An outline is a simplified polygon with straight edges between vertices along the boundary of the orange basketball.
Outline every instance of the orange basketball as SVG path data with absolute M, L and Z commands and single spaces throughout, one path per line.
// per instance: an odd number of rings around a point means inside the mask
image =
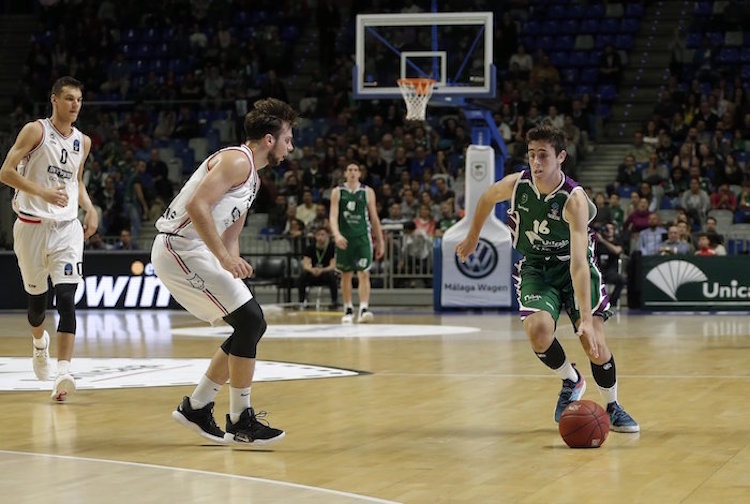
M 597 448 L 603 444 L 609 432 L 609 415 L 598 403 L 588 400 L 572 401 L 562 413 L 559 424 L 559 431 L 566 444 L 572 448 Z

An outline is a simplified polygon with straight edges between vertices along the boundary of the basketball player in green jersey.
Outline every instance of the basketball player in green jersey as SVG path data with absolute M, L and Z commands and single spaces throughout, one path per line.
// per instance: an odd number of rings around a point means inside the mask
M 588 226 L 595 216 L 596 208 L 579 184 L 562 173 L 561 166 L 566 157 L 564 134 L 551 126 L 543 125 L 527 132 L 529 169 L 508 175 L 491 186 L 480 198 L 467 237 L 455 247 L 457 255 L 464 262 L 475 249 L 483 224 L 498 202 L 510 200 L 509 219 L 515 249 L 524 256 L 516 266 L 516 287 L 521 316 L 526 333 L 538 358 L 564 380 L 553 418 L 557 423 L 567 404 L 581 398 L 587 385 L 582 375 L 570 362 L 555 335 L 556 324 L 561 311 L 565 309 L 590 360 L 593 376 L 607 405 L 612 430 L 619 432 L 639 432 L 639 424 L 618 404 L 615 360 L 604 338 L 604 323 L 610 313 L 610 304 L 602 280 L 602 276 L 593 259 L 593 237 Z
M 372 225 L 375 238 L 375 258 L 380 259 L 384 252 L 384 243 L 382 231 L 375 204 L 375 195 L 373 189 L 360 182 L 361 171 L 357 164 L 352 163 L 347 166 L 345 173 L 345 183 L 333 189 L 331 196 L 330 215 L 329 219 L 336 246 L 336 267 L 342 273 L 341 286 L 345 312 L 341 323 L 352 323 L 354 316 L 352 298 L 353 284 L 353 275 L 356 270 L 358 278 L 359 307 L 358 322 L 369 323 L 375 318 L 369 308 L 369 300 L 371 287 L 369 271 L 373 257 L 373 248 L 370 229 Z

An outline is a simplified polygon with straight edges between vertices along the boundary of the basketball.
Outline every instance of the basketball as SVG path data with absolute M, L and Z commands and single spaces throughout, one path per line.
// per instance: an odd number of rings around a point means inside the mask
M 598 403 L 588 400 L 572 401 L 561 414 L 559 425 L 559 431 L 566 444 L 572 448 L 598 448 L 604 443 L 609 432 L 609 415 Z

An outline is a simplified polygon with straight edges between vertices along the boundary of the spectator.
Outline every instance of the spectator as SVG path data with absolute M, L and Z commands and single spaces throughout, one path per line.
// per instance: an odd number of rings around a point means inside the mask
M 447 200 L 440 203 L 440 217 L 437 223 L 435 231 L 435 236 L 442 237 L 447 229 L 454 225 L 457 221 L 454 211 L 453 203 L 449 200 Z
M 315 231 L 315 241 L 305 249 L 303 256 L 302 269 L 298 282 L 298 291 L 299 301 L 302 306 L 306 306 L 309 300 L 307 296 L 307 287 L 316 285 L 327 286 L 330 292 L 331 300 L 330 309 L 337 309 L 338 303 L 338 277 L 336 273 L 335 246 L 326 227 L 321 227 Z
M 711 201 L 709 195 L 701 188 L 699 179 L 693 176 L 689 183 L 689 189 L 682 194 L 680 200 L 681 205 L 686 211 L 694 223 L 700 223 L 704 222 L 707 212 L 711 206 Z
M 138 250 L 139 248 L 136 242 L 133 241 L 129 230 L 123 229 L 120 233 L 120 239 L 115 243 L 114 248 L 116 250 Z
M 664 241 L 663 236 L 667 231 L 661 226 L 659 217 L 657 213 L 651 212 L 648 217 L 648 227 L 640 231 L 638 239 L 638 248 L 644 256 L 649 255 L 657 255 L 660 251 L 660 244 Z
M 710 198 L 711 202 L 711 207 L 714 209 L 721 209 L 728 210 L 734 213 L 737 208 L 737 197 L 730 189 L 728 184 L 724 183 L 719 186 L 716 192 L 712 193 Z
M 714 217 L 708 216 L 706 222 L 704 232 L 708 237 L 712 248 L 716 251 L 716 255 L 720 255 L 723 256 L 728 254 L 723 244 L 724 242 L 724 236 L 717 230 L 717 221 Z
M 107 250 L 111 250 L 112 246 L 104 242 L 99 232 L 96 232 L 91 236 L 86 244 L 85 249 L 88 250 L 95 250 L 100 251 Z
M 712 247 L 708 235 L 705 233 L 699 233 L 698 237 L 697 246 L 695 253 L 695 255 L 700 256 L 716 256 L 717 254 L 716 250 Z
M 667 237 L 659 246 L 658 251 L 659 255 L 689 255 L 691 250 L 689 243 L 684 240 L 680 235 L 680 230 L 678 225 L 669 226 Z
M 428 204 L 422 203 L 418 208 L 418 214 L 414 221 L 417 230 L 424 233 L 427 236 L 431 238 L 435 235 L 436 223 L 433 217 L 432 210 Z
M 302 194 L 302 203 L 297 207 L 295 216 L 303 222 L 303 228 L 315 219 L 316 215 L 316 206 L 313 200 L 312 190 L 305 188 Z
M 620 272 L 620 258 L 624 250 L 619 237 L 616 232 L 616 228 L 614 223 L 608 222 L 602 228 L 601 232 L 597 232 L 597 240 L 595 246 L 595 251 L 598 263 L 603 276 L 604 284 L 608 285 L 613 284 L 614 286 L 613 290 L 609 293 L 610 301 L 613 307 L 618 307 L 619 298 L 623 289 L 626 284 L 626 279 Z
M 599 65 L 599 70 L 600 82 L 609 84 L 618 85 L 621 77 L 622 69 L 622 62 L 620 56 L 615 50 L 612 44 L 606 44 L 603 53 L 600 58 Z
M 620 205 L 620 196 L 616 193 L 612 193 L 609 198 L 609 207 L 612 221 L 615 225 L 617 231 L 621 230 L 625 219 L 624 215 L 624 211 Z
M 401 249 L 397 266 L 397 270 L 400 274 L 413 275 L 426 275 L 429 271 L 428 259 L 431 253 L 432 246 L 431 239 L 422 231 L 417 230 L 414 222 L 409 220 L 404 226 Z M 418 284 L 417 279 L 411 279 L 408 284 L 409 287 L 417 287 Z M 424 281 L 420 279 L 419 284 L 422 286 Z
M 636 131 L 634 134 L 634 139 L 629 152 L 634 158 L 636 163 L 645 163 L 649 161 L 651 154 L 655 151 L 654 147 L 644 142 L 644 134 L 640 131 Z

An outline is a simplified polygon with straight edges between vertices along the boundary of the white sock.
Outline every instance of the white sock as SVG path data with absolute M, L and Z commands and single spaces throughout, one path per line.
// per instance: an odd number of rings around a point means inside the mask
M 613 402 L 617 402 L 617 382 L 613 386 L 609 388 L 604 388 L 600 386 L 599 389 L 603 399 L 605 400 L 605 404 L 609 405 L 608 404 Z
M 202 408 L 207 404 L 214 401 L 219 391 L 221 390 L 222 384 L 217 384 L 211 380 L 204 374 L 190 397 L 190 404 L 193 409 L 198 409 Z
M 569 380 L 577 384 L 579 378 L 577 373 L 575 369 L 567 358 L 564 363 L 560 368 L 553 370 L 564 380 Z
M 34 347 L 41 350 L 46 349 L 49 344 L 49 339 L 48 334 L 45 330 L 41 338 L 36 338 L 32 337 Z
M 368 303 L 366 302 L 362 303 L 360 303 L 359 308 L 359 313 L 361 314 L 363 310 L 369 309 L 368 308 Z
M 69 360 L 58 360 L 57 371 L 58 375 L 64 375 L 69 373 L 70 367 L 71 364 Z
M 345 304 L 345 311 L 351 310 L 353 313 L 353 304 L 350 302 Z
M 230 387 L 230 404 L 229 413 L 231 422 L 236 423 L 244 410 L 250 407 L 250 399 L 251 387 L 243 388 Z

